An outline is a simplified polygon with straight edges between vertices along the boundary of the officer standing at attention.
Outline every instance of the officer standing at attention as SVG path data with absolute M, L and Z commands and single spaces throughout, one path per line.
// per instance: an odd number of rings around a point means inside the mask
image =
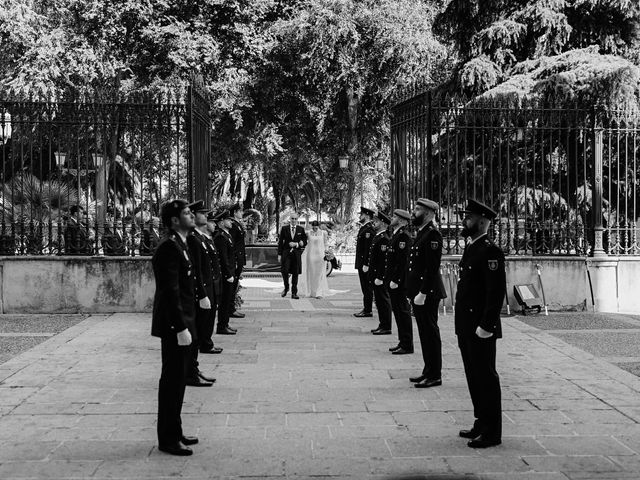
M 460 277 L 457 288 L 455 307 L 455 332 L 457 336 L 474 411 L 475 421 L 471 430 L 460 430 L 459 436 L 470 439 L 468 446 L 474 448 L 483 448 L 499 445 L 501 441 L 502 426 L 501 419 L 501 395 L 499 378 L 496 368 L 496 340 L 502 336 L 500 314 L 505 294 L 506 282 L 504 253 L 487 236 L 488 229 L 496 214 L 491 208 L 475 200 L 469 200 L 464 213 L 462 235 L 469 240 L 465 248 L 460 264 Z
M 441 370 L 442 366 L 441 339 L 438 324 L 438 308 L 441 299 L 446 298 L 446 294 L 440 271 L 443 242 L 442 236 L 434 223 L 439 207 L 437 203 L 429 199 L 419 198 L 413 210 L 412 223 L 417 229 L 417 234 L 410 251 L 407 281 L 407 295 L 411 301 L 419 334 L 424 365 L 421 375 L 409 378 L 416 388 L 427 388 L 441 385 Z
M 213 218 L 216 223 L 218 228 L 214 237 L 214 241 L 215 247 L 219 254 L 222 277 L 221 295 L 218 308 L 218 324 L 216 333 L 223 335 L 235 335 L 237 330 L 229 326 L 229 318 L 233 307 L 234 297 L 233 285 L 236 265 L 235 260 L 233 241 L 229 231 L 231 227 L 230 215 L 228 210 L 224 209 L 216 214 Z
M 384 282 L 388 289 L 393 313 L 396 321 L 399 341 L 398 345 L 389 349 L 394 355 L 409 354 L 414 353 L 412 323 L 406 288 L 406 275 L 408 264 L 408 259 L 412 241 L 406 229 L 411 217 L 408 211 L 401 209 L 395 209 L 393 215 L 390 226 L 394 229 L 387 249 L 385 275 Z
M 188 386 L 209 387 L 215 382 L 215 378 L 208 377 L 199 370 L 198 353 L 206 337 L 210 338 L 212 325 L 214 318 L 212 314 L 215 302 L 210 262 L 204 236 L 200 230 L 206 229 L 207 222 L 206 217 L 208 210 L 201 199 L 189 205 L 195 219 L 195 228 L 187 238 L 187 245 L 193 262 L 196 279 L 196 325 L 197 337 L 193 340 L 191 361 L 187 373 L 186 383 Z
M 369 258 L 367 263 L 369 267 L 368 275 L 370 281 L 373 286 L 374 298 L 379 317 L 379 326 L 371 331 L 373 335 L 386 335 L 391 334 L 391 303 L 387 287 L 384 283 L 386 255 L 389 241 L 390 238 L 387 229 L 391 221 L 389 217 L 381 212 L 374 213 L 373 225 L 376 231 L 371 244 Z
M 246 246 L 245 241 L 246 231 L 243 223 L 243 210 L 241 204 L 237 203 L 228 209 L 231 215 L 231 227 L 229 232 L 233 240 L 235 261 L 236 265 L 233 288 L 234 290 L 234 298 L 238 291 L 239 282 L 243 269 L 246 264 Z M 230 316 L 232 318 L 244 318 L 246 314 L 236 311 L 234 302 Z
M 185 200 L 173 200 L 162 205 L 161 214 L 163 223 L 169 230 L 154 253 L 152 263 L 156 286 L 152 319 L 152 335 L 161 338 L 162 371 L 159 383 L 157 429 L 159 450 L 174 455 L 187 456 L 194 452 L 185 446 L 198 443 L 198 438 L 185 436 L 182 430 L 181 413 L 185 390 L 185 376 L 190 356 L 190 347 L 195 329 L 195 272 L 186 243 L 190 230 L 195 226 L 193 215 Z
M 363 295 L 363 310 L 353 315 L 359 318 L 368 317 L 372 317 L 373 293 L 373 287 L 369 280 L 368 270 L 369 270 L 368 260 L 371 242 L 375 234 L 372 219 L 374 215 L 374 211 L 368 208 L 361 207 L 360 216 L 360 222 L 362 225 L 358 232 L 357 237 L 355 261 L 355 267 L 358 272 L 360 284 Z

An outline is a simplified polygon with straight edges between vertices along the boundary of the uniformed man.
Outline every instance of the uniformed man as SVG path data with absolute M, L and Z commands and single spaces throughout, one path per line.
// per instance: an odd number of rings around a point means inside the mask
M 496 339 L 502 337 L 500 316 L 506 285 L 504 254 L 487 236 L 488 229 L 496 214 L 491 208 L 475 200 L 469 200 L 465 210 L 462 235 L 469 239 L 460 262 L 460 277 L 457 288 L 455 307 L 455 331 L 461 353 L 470 394 L 474 409 L 475 422 L 471 430 L 463 430 L 458 433 L 461 437 L 470 439 L 468 446 L 475 448 L 485 448 L 500 444 L 502 431 L 501 414 L 501 395 L 499 378 L 496 368 Z
M 408 211 L 401 209 L 395 209 L 390 224 L 393 231 L 387 250 L 384 282 L 388 289 L 393 313 L 397 325 L 399 344 L 389 349 L 394 355 L 409 354 L 414 352 L 412 323 L 406 288 L 406 276 L 408 264 L 408 258 L 412 240 L 406 229 L 411 217 Z
M 369 269 L 368 260 L 371 242 L 375 234 L 375 232 L 372 221 L 374 214 L 374 210 L 361 206 L 360 219 L 361 226 L 357 235 L 355 262 L 355 267 L 358 272 L 360 284 L 363 296 L 363 309 L 359 312 L 354 314 L 354 316 L 360 318 L 373 316 L 372 310 L 373 300 L 373 287 L 369 279 L 368 271 Z
M 442 236 L 434 223 L 439 207 L 437 203 L 429 199 L 419 198 L 416 202 L 412 217 L 412 224 L 418 229 L 410 251 L 407 281 L 407 294 L 411 302 L 415 316 L 419 334 L 424 365 L 421 375 L 409 379 L 418 388 L 427 388 L 442 385 L 441 376 L 442 361 L 441 350 L 441 339 L 438 324 L 438 309 L 441 298 L 446 298 L 446 294 L 440 271 L 443 241 Z
M 160 450 L 170 454 L 184 456 L 194 453 L 186 445 L 196 444 L 199 439 L 183 435 L 181 419 L 181 412 L 185 390 L 185 378 L 187 363 L 190 357 L 190 347 L 195 330 L 195 273 L 186 243 L 187 236 L 194 225 L 194 218 L 185 200 L 174 200 L 163 204 L 161 211 L 162 221 L 169 231 L 159 245 L 152 259 L 152 263 L 156 286 L 152 319 L 152 335 L 161 338 L 162 373 L 159 383 L 157 431 Z
M 379 317 L 379 326 L 370 332 L 375 335 L 387 335 L 392 333 L 391 330 L 391 303 L 387 287 L 384 282 L 387 249 L 389 242 L 388 227 L 391 221 L 389 217 L 383 213 L 378 211 L 374 215 L 373 222 L 373 226 L 376 232 L 371 243 L 369 257 L 367 263 L 369 267 L 368 273 L 369 279 L 373 286 L 374 298 Z
M 243 269 L 246 264 L 246 247 L 245 240 L 246 232 L 243 221 L 243 210 L 240 204 L 236 203 L 229 209 L 231 217 L 231 224 L 230 233 L 232 237 L 234 246 L 234 255 L 236 265 L 234 279 L 234 296 L 238 294 L 239 282 Z M 236 311 L 234 302 L 230 316 L 232 318 L 244 318 L 246 314 Z
M 211 266 L 204 235 L 200 231 L 206 229 L 207 222 L 206 217 L 208 210 L 201 199 L 189 205 L 195 219 L 195 227 L 187 238 L 187 244 L 190 255 L 193 261 L 196 278 L 195 286 L 196 300 L 196 326 L 197 336 L 192 343 L 192 356 L 187 373 L 186 382 L 187 386 L 208 387 L 213 385 L 215 379 L 204 374 L 199 370 L 198 353 L 207 338 L 210 342 L 214 318 L 212 314 L 215 303 Z
M 233 241 L 229 231 L 231 227 L 231 221 L 228 209 L 224 209 L 217 213 L 213 218 L 217 225 L 217 229 L 214 238 L 215 247 L 219 254 L 222 277 L 221 295 L 218 307 L 218 324 L 216 333 L 223 335 L 235 335 L 237 330 L 229 326 L 229 319 L 234 299 L 234 295 L 233 286 L 235 278 L 235 261 Z

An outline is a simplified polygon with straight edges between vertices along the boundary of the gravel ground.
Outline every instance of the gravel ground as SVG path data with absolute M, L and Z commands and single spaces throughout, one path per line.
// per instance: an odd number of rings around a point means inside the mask
M 87 318 L 88 315 L 70 314 L 64 315 L 0 315 L 0 365 L 11 358 L 47 340 L 51 336 L 37 336 L 31 335 L 39 333 L 56 334 L 61 332 Z M 11 336 L 2 336 L 2 334 L 11 334 Z
M 619 329 L 640 328 L 639 320 L 639 316 L 615 314 L 610 314 L 583 312 L 557 313 L 553 312 L 546 316 L 542 314 L 533 316 L 526 316 L 518 315 L 519 320 L 529 325 L 542 330 L 579 330 L 602 329 Z

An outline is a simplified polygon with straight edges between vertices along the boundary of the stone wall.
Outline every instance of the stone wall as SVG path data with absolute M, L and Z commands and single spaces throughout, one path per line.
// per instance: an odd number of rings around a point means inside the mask
M 70 313 L 147 312 L 151 310 L 155 286 L 149 257 L 0 257 L 0 303 L 2 313 Z M 539 264 L 549 310 L 592 309 L 591 296 L 585 259 L 578 257 L 508 257 L 507 262 L 508 293 L 512 312 L 518 309 L 513 293 L 513 285 L 532 283 L 541 295 L 535 265 Z M 640 257 L 608 257 L 604 259 L 588 259 L 597 311 L 640 312 L 640 297 L 637 293 L 637 282 L 640 277 Z M 449 297 L 444 304 L 450 309 L 455 291 L 455 279 L 444 276 Z M 443 265 L 459 263 L 459 257 L 443 257 Z M 343 270 L 351 271 L 346 264 Z

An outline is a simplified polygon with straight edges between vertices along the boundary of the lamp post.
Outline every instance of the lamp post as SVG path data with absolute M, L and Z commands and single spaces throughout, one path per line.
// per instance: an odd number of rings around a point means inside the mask
M 0 118 L 0 139 L 4 145 L 9 138 L 11 138 L 12 132 L 11 117 L 10 113 L 4 112 Z
M 106 179 L 105 158 L 102 153 L 93 153 L 93 160 L 96 170 L 96 216 L 97 228 L 100 238 L 104 230 L 104 226 L 106 218 Z
M 340 169 L 345 170 L 348 168 L 349 164 L 349 157 L 345 155 L 339 157 L 339 163 Z

